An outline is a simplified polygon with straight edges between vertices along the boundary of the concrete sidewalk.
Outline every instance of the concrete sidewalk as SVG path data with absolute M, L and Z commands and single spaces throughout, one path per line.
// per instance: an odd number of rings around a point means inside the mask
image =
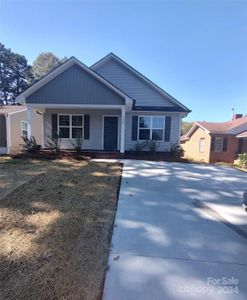
M 220 167 L 189 164 L 125 160 L 117 213 L 112 241 L 112 249 L 109 259 L 110 268 L 107 273 L 103 296 L 105 300 L 116 299 L 199 299 L 247 299 L 246 277 L 247 273 L 247 240 L 199 208 L 192 205 L 195 199 L 203 201 L 209 205 L 223 207 L 222 211 L 228 210 L 233 222 L 235 217 L 240 228 L 246 228 L 246 219 L 240 208 L 242 191 L 246 188 L 247 178 L 246 174 L 224 167 Z

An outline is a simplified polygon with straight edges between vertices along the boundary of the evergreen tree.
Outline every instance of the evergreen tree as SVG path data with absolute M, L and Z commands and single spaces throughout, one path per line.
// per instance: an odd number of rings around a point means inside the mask
M 0 100 L 5 102 L 6 104 L 9 102 L 13 102 L 16 96 L 28 87 L 28 85 L 31 81 L 32 77 L 31 76 L 31 67 L 28 65 L 27 60 L 24 56 L 15 53 L 8 49 L 2 44 L 0 42 Z

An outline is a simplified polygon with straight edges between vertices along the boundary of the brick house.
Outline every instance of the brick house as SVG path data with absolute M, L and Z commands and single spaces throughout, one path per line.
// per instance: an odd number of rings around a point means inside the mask
M 221 162 L 232 163 L 237 158 L 237 154 L 247 152 L 247 116 L 243 117 L 240 113 L 233 116 L 231 121 L 218 123 L 214 122 L 195 122 L 194 124 L 187 134 L 181 137 L 181 145 L 184 151 L 184 157 L 196 161 L 210 163 Z

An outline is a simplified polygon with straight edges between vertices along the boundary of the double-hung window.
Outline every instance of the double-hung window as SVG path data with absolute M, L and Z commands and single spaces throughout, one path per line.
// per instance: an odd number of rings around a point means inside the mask
M 28 123 L 25 121 L 21 121 L 21 131 L 22 137 L 28 137 Z
M 215 140 L 214 151 L 217 152 L 222 152 L 223 150 L 223 143 L 224 139 L 220 137 L 216 137 Z
M 138 140 L 142 141 L 151 140 L 163 141 L 164 139 L 164 117 L 162 116 L 139 116 L 139 121 Z
M 202 153 L 205 151 L 205 138 L 200 138 L 199 143 L 199 152 Z
M 59 136 L 62 138 L 70 138 L 70 115 L 59 115 L 59 124 L 58 128 Z
M 82 138 L 83 136 L 83 115 L 59 115 L 58 122 L 58 128 L 59 136 L 62 138 L 73 138 L 71 139 L 78 138 Z

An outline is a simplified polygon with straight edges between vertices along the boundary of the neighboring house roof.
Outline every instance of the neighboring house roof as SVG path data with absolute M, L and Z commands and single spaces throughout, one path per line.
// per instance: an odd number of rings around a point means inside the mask
M 27 110 L 26 106 L 20 105 L 2 105 L 4 106 L 0 106 L 0 115 L 7 115 L 16 113 L 21 112 Z
M 170 95 L 153 82 L 146 77 L 116 55 L 114 53 L 110 53 L 100 60 L 91 66 L 90 68 L 96 71 L 111 60 L 113 60 L 118 63 L 137 77 L 141 81 L 146 83 L 149 87 L 157 92 L 163 96 L 171 102 L 176 107 L 166 106 L 159 106 L 149 105 L 149 110 L 169 111 L 173 111 L 190 112 L 190 110 L 176 99 Z M 134 105 L 134 110 L 147 110 L 147 106 L 142 106 Z M 128 93 L 130 93 L 134 90 L 130 88 L 129 91 L 126 89 L 124 90 L 123 86 L 118 86 L 120 89 L 130 96 Z
M 188 132 L 184 137 L 183 135 L 183 140 L 187 139 L 185 138 L 190 138 L 191 136 L 196 130 L 199 127 L 207 132 L 207 133 L 212 134 L 228 134 L 237 135 L 242 132 L 246 130 L 247 130 L 247 116 L 245 116 L 237 119 L 225 122 L 195 122 L 191 129 Z
M 241 133 L 236 136 L 238 138 L 247 138 L 247 131 L 245 131 Z
M 187 135 L 185 134 L 180 137 L 180 141 L 184 141 L 189 140 L 189 137 L 185 136 Z
M 78 66 L 90 74 L 106 86 L 116 93 L 121 96 L 128 101 L 132 103 L 133 101 L 130 97 L 120 90 L 113 85 L 108 81 L 98 74 L 74 57 L 71 57 L 62 64 L 50 72 L 31 86 L 24 91 L 19 95 L 16 97 L 16 101 L 23 102 L 25 101 L 25 98 L 29 96 L 42 87 L 50 81 L 55 78 L 69 68 L 74 65 Z

